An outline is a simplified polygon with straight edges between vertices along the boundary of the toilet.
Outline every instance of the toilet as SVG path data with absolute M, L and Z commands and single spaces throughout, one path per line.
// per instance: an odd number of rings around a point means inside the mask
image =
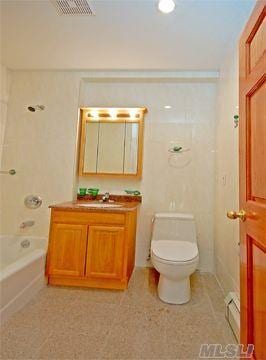
M 183 304 L 189 301 L 191 297 L 190 282 L 190 275 L 196 270 L 199 260 L 199 255 L 196 234 L 196 226 L 193 214 L 169 213 L 156 213 L 153 219 L 153 228 L 151 242 L 151 261 L 155 268 L 160 274 L 158 289 L 158 295 L 161 300 L 167 303 L 174 304 Z

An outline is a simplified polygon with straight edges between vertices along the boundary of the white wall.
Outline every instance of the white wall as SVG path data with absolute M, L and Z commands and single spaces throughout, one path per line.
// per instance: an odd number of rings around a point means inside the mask
M 3 166 L 6 168 L 15 167 L 18 175 L 3 178 L 2 195 L 2 215 L 3 234 L 27 234 L 47 237 L 49 229 L 49 204 L 72 200 L 74 158 L 75 154 L 76 130 L 78 105 L 131 106 L 148 106 L 149 112 L 145 121 L 144 164 L 143 180 L 140 182 L 133 180 L 126 182 L 122 180 L 90 181 L 82 179 L 80 183 L 87 185 L 98 185 L 104 189 L 111 189 L 139 188 L 143 194 L 143 202 L 140 212 L 137 245 L 137 265 L 145 265 L 149 246 L 151 217 L 155 211 L 167 211 L 172 201 L 176 211 L 192 212 L 196 214 L 202 270 L 212 270 L 213 254 L 214 146 L 216 86 L 212 81 L 194 81 L 150 83 L 145 82 L 134 84 L 129 82 L 121 85 L 109 82 L 110 85 L 84 82 L 79 96 L 81 79 L 86 78 L 86 74 L 81 72 L 13 71 L 11 78 L 10 98 L 5 140 L 5 150 L 3 156 Z M 193 150 L 187 154 L 190 164 L 182 168 L 182 163 L 173 157 L 170 165 L 168 149 L 172 140 L 176 140 Z M 43 206 L 36 210 L 28 210 L 23 203 L 25 196 L 33 193 L 43 197 Z M 37 222 L 33 228 L 24 230 L 19 229 L 20 222 L 31 218 Z M 45 111 L 32 113 L 27 111 L 27 106 L 41 104 L 46 106 Z M 162 106 L 170 103 L 174 108 L 166 113 Z
M 5 66 L 1 65 L 0 66 L 0 105 L 1 109 L 0 118 L 0 170 L 2 167 L 2 163 L 1 165 L 4 141 L 4 137 L 7 118 L 8 96 L 9 98 L 9 87 L 10 83 L 9 79 L 10 77 L 9 72 Z
M 238 113 L 238 55 L 236 50 L 232 50 L 225 60 L 220 73 L 220 79 L 218 85 L 218 96 L 216 138 L 216 179 L 215 202 L 215 266 L 217 277 L 225 292 L 234 291 L 239 292 L 239 245 L 238 247 L 239 236 L 238 221 L 231 221 L 225 216 L 228 210 L 235 210 L 239 209 L 238 200 L 238 128 L 234 128 L 233 116 Z
M 198 230 L 198 238 L 200 250 L 200 269 L 205 270 L 212 270 L 213 250 L 213 221 L 214 199 L 214 144 L 215 122 L 216 84 L 199 82 L 135 81 L 129 81 L 122 82 L 84 82 L 81 87 L 80 102 L 81 106 L 147 107 L 148 111 L 145 120 L 143 176 L 141 181 L 124 179 L 117 180 L 87 177 L 80 178 L 80 187 L 98 187 L 103 191 L 117 191 L 127 189 L 139 189 L 143 196 L 143 203 L 140 209 L 137 242 L 137 264 L 142 265 L 146 263 L 150 240 L 151 220 L 154 213 L 164 211 L 191 212 L 195 214 Z M 192 149 L 184 155 L 171 155 L 168 151 L 172 141 L 179 145 Z M 168 110 L 164 109 L 164 105 L 171 105 L 172 109 Z
M 9 94 L 10 75 L 9 72 L 6 67 L 1 64 L 0 67 L 0 170 L 9 170 L 10 168 L 5 169 L 3 166 L 2 161 L 2 157 L 4 146 L 4 138 L 7 119 L 7 114 Z M 0 190 L 3 186 L 3 181 L 4 177 L 6 177 L 9 175 L 0 174 Z M 3 208 L 0 207 L 0 219 L 2 218 L 3 214 Z M 2 195 L 0 192 L 0 203 L 2 203 Z M 2 233 L 1 224 L 1 220 L 0 223 L 0 234 Z

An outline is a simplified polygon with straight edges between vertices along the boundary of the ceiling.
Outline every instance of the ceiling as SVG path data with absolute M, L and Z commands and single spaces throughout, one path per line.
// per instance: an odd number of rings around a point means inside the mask
M 176 8 L 173 13 L 166 15 L 157 11 L 157 0 L 99 0 L 89 1 L 96 16 L 59 16 L 49 0 L 1 0 L 1 48 L 1 62 L 11 69 L 115 69 L 120 70 L 129 69 L 174 70 L 218 70 L 227 51 L 235 44 L 255 2 L 251 0 L 176 0 Z

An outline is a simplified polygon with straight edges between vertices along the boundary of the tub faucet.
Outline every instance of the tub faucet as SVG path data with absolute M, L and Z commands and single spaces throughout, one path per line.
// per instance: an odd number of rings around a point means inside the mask
M 102 201 L 104 202 L 108 202 L 110 198 L 110 196 L 109 192 L 106 192 L 102 197 Z
M 20 228 L 23 229 L 27 227 L 32 227 L 35 223 L 35 221 L 31 220 L 27 220 L 29 221 L 25 221 L 21 223 Z

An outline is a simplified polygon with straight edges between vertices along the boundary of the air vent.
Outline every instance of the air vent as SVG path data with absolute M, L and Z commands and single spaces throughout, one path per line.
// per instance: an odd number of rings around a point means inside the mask
M 94 15 L 94 14 L 91 9 L 87 0 L 51 0 L 51 1 L 56 8 L 59 15 L 66 15 L 70 16 L 79 15 Z

